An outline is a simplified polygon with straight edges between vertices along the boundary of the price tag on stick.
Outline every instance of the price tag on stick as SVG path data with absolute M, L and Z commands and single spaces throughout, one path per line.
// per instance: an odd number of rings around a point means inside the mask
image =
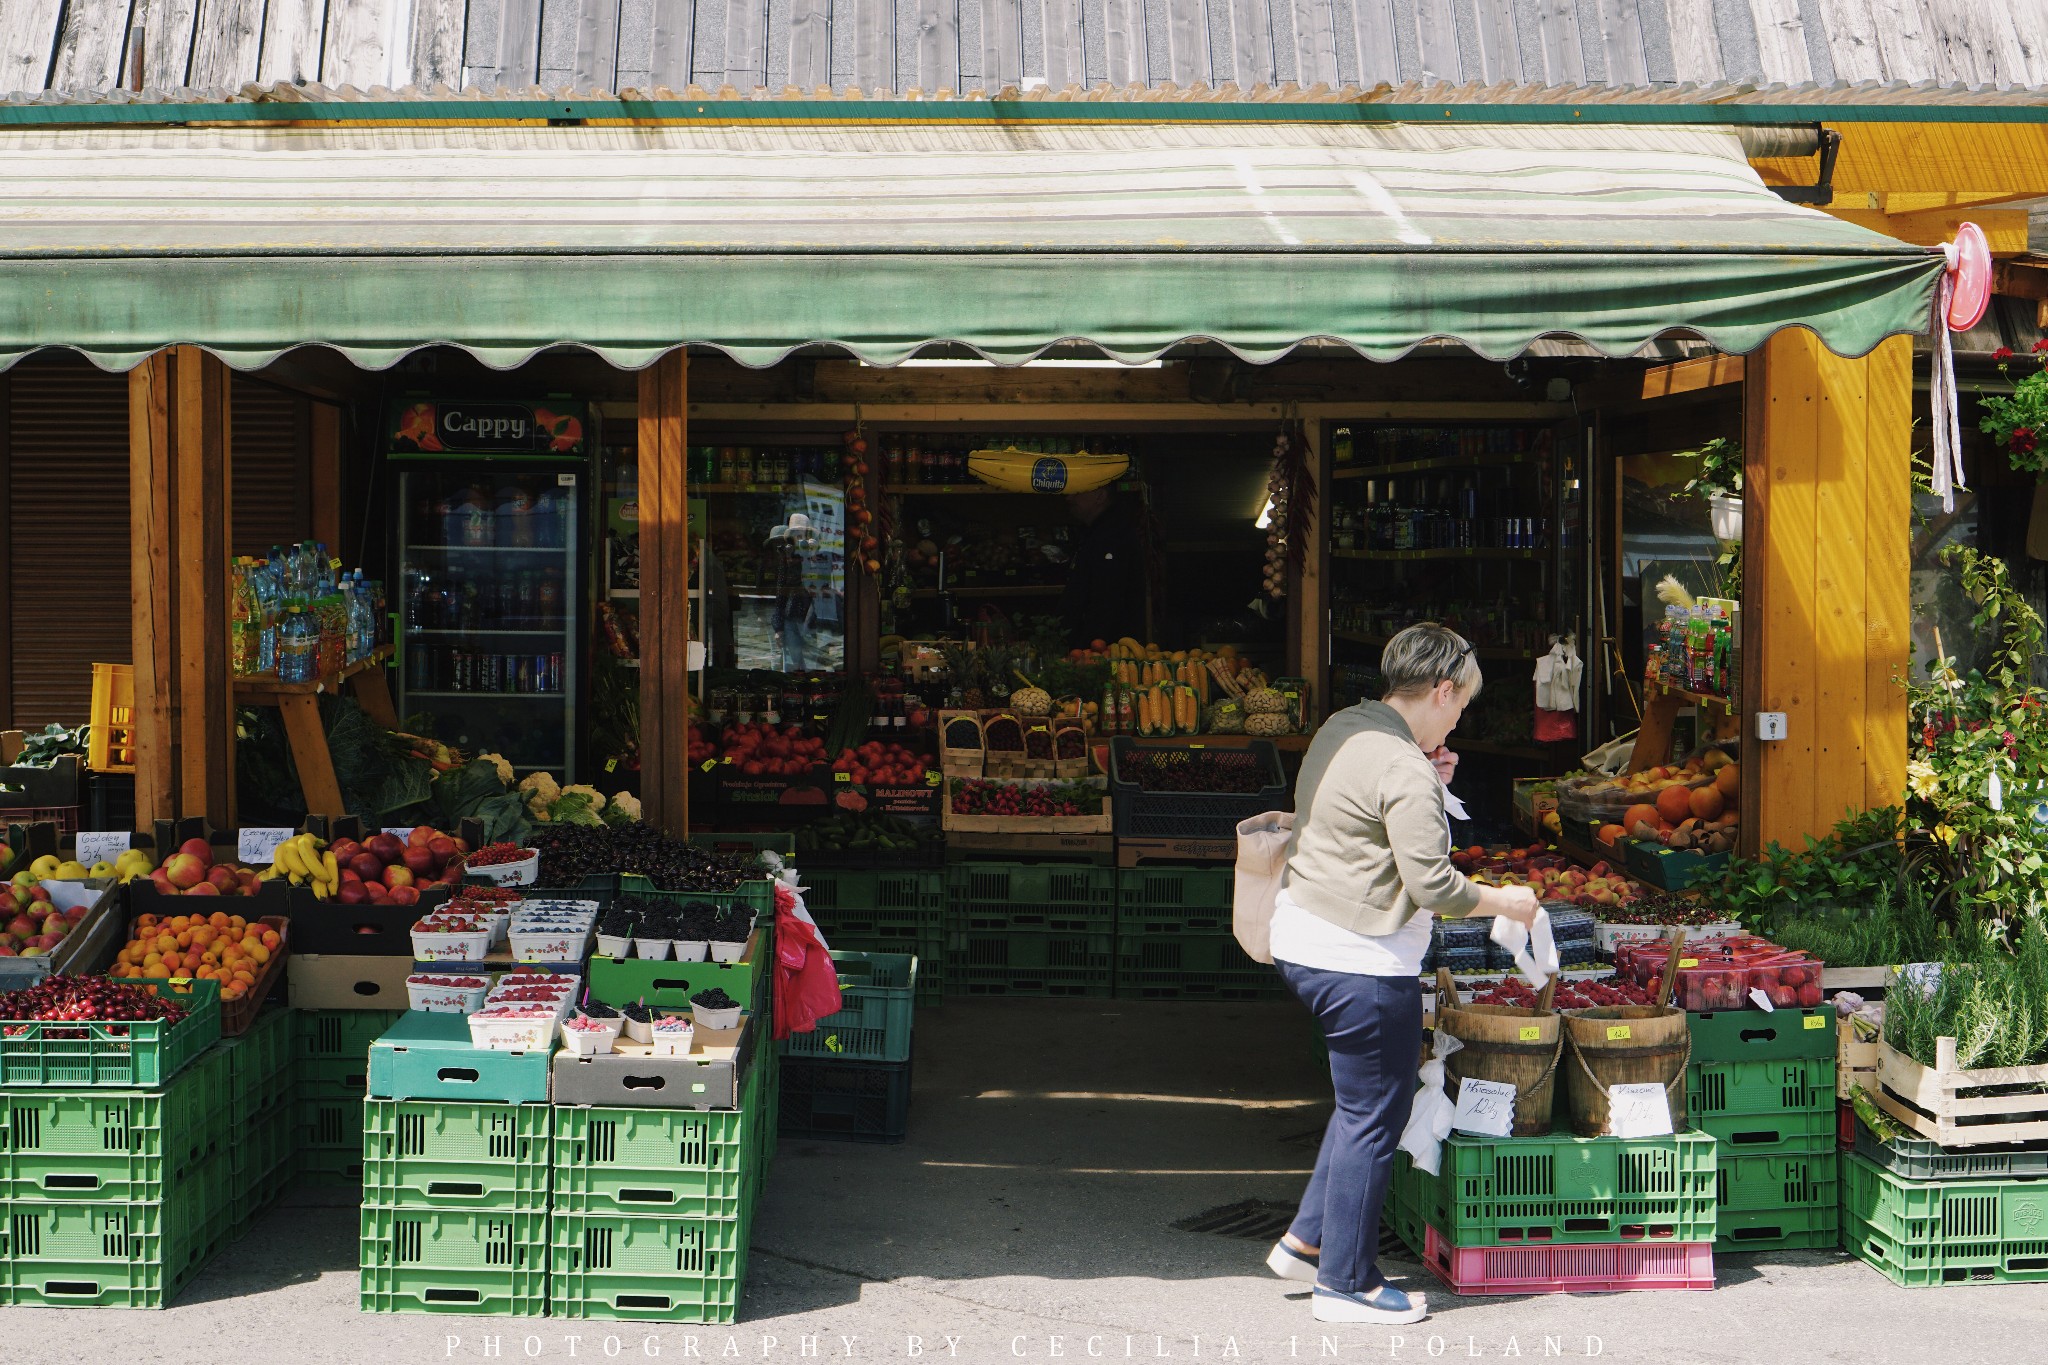
M 89 868 L 100 861 L 111 862 L 131 847 L 131 834 L 125 831 L 80 831 L 76 837 L 75 859 Z
M 244 827 L 238 833 L 237 860 L 247 866 L 266 867 L 275 860 L 276 848 L 296 835 L 296 831 L 288 827 Z
M 1511 1083 L 1464 1078 L 1461 1082 L 1453 1125 L 1454 1130 L 1485 1136 L 1508 1137 L 1512 1131 L 1516 1093 L 1516 1087 Z
M 1666 1087 L 1655 1083 L 1615 1085 L 1609 1088 L 1610 1130 L 1614 1136 L 1626 1139 L 1671 1135 L 1673 1130 Z

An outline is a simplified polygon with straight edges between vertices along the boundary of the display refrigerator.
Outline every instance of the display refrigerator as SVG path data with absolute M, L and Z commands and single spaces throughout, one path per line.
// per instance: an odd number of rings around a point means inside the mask
M 580 417 L 530 405 L 492 403 L 489 408 L 514 410 L 497 416 L 489 450 L 451 449 L 450 417 L 460 433 L 482 422 L 474 407 L 414 417 L 410 441 L 402 424 L 392 459 L 396 474 L 399 605 L 397 673 L 401 716 L 428 716 L 432 737 L 470 754 L 499 753 L 520 773 L 541 769 L 573 781 L 579 757 L 577 744 L 586 580 L 586 482 L 590 475 Z M 548 432 L 566 420 L 575 432 L 573 441 Z M 441 450 L 413 450 L 423 435 Z

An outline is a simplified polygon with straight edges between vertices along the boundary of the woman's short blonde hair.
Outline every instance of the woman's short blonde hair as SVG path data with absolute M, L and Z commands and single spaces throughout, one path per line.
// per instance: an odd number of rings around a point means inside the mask
M 1449 679 L 1467 699 L 1478 693 L 1484 679 L 1472 645 L 1459 634 L 1435 622 L 1421 622 L 1402 629 L 1385 645 L 1380 666 L 1388 696 L 1418 695 L 1429 691 Z

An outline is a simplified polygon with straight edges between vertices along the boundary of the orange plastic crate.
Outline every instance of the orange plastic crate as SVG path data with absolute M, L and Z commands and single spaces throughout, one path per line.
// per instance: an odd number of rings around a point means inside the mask
M 87 765 L 89 770 L 102 773 L 132 773 L 135 769 L 135 723 L 134 670 L 131 664 L 94 663 Z

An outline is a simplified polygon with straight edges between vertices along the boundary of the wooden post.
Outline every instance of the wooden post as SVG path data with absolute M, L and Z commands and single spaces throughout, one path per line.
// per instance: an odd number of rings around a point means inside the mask
M 1902 800 L 1906 746 L 1903 678 L 1909 663 L 1908 553 L 1910 341 L 1893 337 L 1864 359 L 1834 356 L 1808 330 L 1781 331 L 1749 359 L 1746 428 L 1744 550 L 1744 711 L 1784 712 L 1788 738 L 1764 744 L 1745 723 L 1743 823 L 1747 839 L 1800 847 L 1805 834 L 1824 834 L 1850 812 Z
M 676 350 L 640 372 L 638 457 L 641 683 L 640 726 L 641 793 L 644 820 L 674 834 L 685 834 L 688 827 L 688 734 L 689 546 L 686 502 L 687 356 Z
M 1311 721 L 1331 714 L 1330 696 L 1328 587 L 1325 567 L 1330 521 L 1328 510 L 1333 491 L 1331 457 L 1333 421 L 1306 421 L 1299 425 L 1300 436 L 1308 445 L 1306 464 L 1314 472 L 1317 488 L 1299 571 L 1290 585 L 1291 595 L 1282 608 L 1288 615 L 1289 653 L 1295 675 L 1308 679 L 1311 685 Z
M 132 641 L 136 688 L 136 814 L 139 825 L 161 818 L 203 817 L 220 828 L 235 822 L 232 676 L 228 657 L 231 503 L 229 371 L 219 361 L 195 347 L 175 347 L 156 353 L 130 372 Z

